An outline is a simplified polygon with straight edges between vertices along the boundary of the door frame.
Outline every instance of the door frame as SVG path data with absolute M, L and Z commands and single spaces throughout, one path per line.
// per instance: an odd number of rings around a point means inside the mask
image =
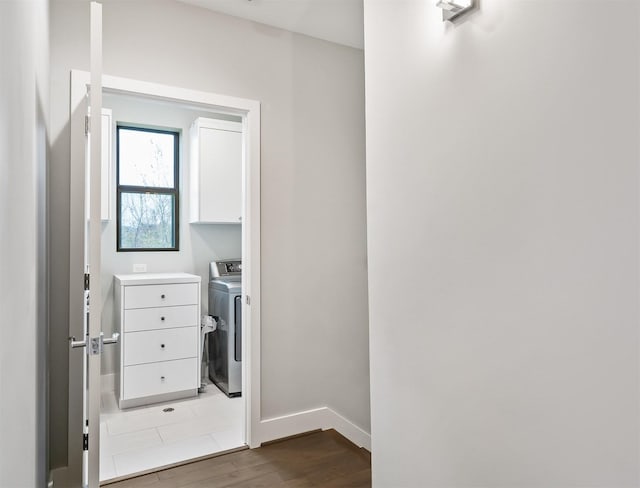
M 159 100 L 192 105 L 215 110 L 219 113 L 240 116 L 243 124 L 243 188 L 242 243 L 243 277 L 242 290 L 243 298 L 243 347 L 245 352 L 242 371 L 245 405 L 245 432 L 247 445 L 252 449 L 260 446 L 261 397 L 260 350 L 261 339 L 260 234 L 260 102 L 252 100 L 119 77 L 102 75 L 102 88 L 104 92 L 143 97 Z M 76 203 L 83 201 L 85 152 L 84 143 L 85 101 L 90 83 L 90 72 L 78 70 L 71 70 L 70 117 L 70 257 L 69 336 L 81 334 L 82 329 L 81 302 L 83 283 L 82 247 L 83 217 L 83 206 Z M 69 353 L 68 470 L 66 479 L 72 479 L 82 471 L 82 458 L 76 454 L 82 451 L 82 433 L 81 422 L 77 420 L 82 417 L 82 353 Z M 100 284 L 100 276 L 92 276 L 90 280 Z

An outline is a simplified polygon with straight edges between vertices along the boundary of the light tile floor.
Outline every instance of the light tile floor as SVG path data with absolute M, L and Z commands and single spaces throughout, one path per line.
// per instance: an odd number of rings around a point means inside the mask
M 202 456 L 244 446 L 244 398 L 227 398 L 215 385 L 207 384 L 205 392 L 194 398 L 122 410 L 117 407 L 114 391 L 103 392 L 101 401 L 100 434 L 100 480 L 105 481 Z M 163 412 L 168 407 L 174 408 L 172 412 Z

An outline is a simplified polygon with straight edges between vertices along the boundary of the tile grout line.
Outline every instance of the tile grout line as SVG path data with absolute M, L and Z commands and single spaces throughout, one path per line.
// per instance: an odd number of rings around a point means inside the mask
M 146 430 L 152 431 L 160 443 L 155 446 L 142 447 L 129 451 L 123 451 L 113 455 L 110 448 L 106 454 L 110 457 L 112 470 L 118 477 L 134 473 L 124 472 L 117 467 L 116 458 L 125 461 L 121 455 L 134 456 L 142 456 L 150 449 L 175 449 L 177 444 L 182 444 L 181 451 L 185 449 L 189 451 L 202 444 L 207 439 L 214 451 L 206 450 L 205 455 L 212 454 L 237 447 L 234 442 L 227 439 L 223 442 L 215 436 L 219 433 L 223 435 L 235 430 L 237 407 L 216 394 L 212 394 L 199 398 L 187 400 L 183 402 L 171 403 L 143 407 L 133 416 L 122 415 L 128 412 L 114 411 L 104 417 L 106 436 L 109 443 L 115 439 L 117 444 L 127 437 L 117 438 L 121 436 L 134 435 Z M 173 434 L 172 429 L 189 430 L 192 435 L 193 423 L 205 422 L 211 419 L 212 414 L 218 420 L 222 419 L 222 424 L 214 426 L 214 430 L 208 432 L 204 429 L 212 427 L 208 425 L 196 434 L 181 439 Z M 164 423 L 162 408 L 170 406 L 182 411 L 179 416 L 181 420 Z M 112 434 L 113 422 L 123 422 L 124 431 L 117 434 Z M 114 406 L 106 398 L 102 398 L 102 405 L 109 409 Z M 162 433 L 165 427 L 169 429 L 166 438 Z M 146 427 L 137 427 L 140 423 L 144 424 L 147 420 Z M 128 428 L 136 427 L 136 430 L 125 430 Z M 132 463 L 126 462 L 121 468 Z M 243 411 L 242 418 L 247 413 Z M 193 453 L 199 455 L 203 453 Z

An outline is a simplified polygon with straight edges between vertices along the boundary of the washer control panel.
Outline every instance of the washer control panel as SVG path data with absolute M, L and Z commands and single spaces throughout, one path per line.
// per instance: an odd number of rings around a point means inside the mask
M 225 260 L 223 261 L 215 261 L 210 263 L 210 279 L 225 277 L 241 276 L 242 272 L 242 264 L 241 260 Z

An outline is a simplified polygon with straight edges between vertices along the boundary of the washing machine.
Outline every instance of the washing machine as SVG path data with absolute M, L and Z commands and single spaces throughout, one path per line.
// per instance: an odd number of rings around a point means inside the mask
M 210 275 L 208 293 L 208 313 L 216 319 L 217 323 L 216 330 L 208 334 L 208 369 L 209 377 L 214 384 L 229 397 L 241 396 L 242 390 L 242 305 L 241 301 L 242 293 L 242 265 L 241 260 L 225 260 L 210 263 Z

